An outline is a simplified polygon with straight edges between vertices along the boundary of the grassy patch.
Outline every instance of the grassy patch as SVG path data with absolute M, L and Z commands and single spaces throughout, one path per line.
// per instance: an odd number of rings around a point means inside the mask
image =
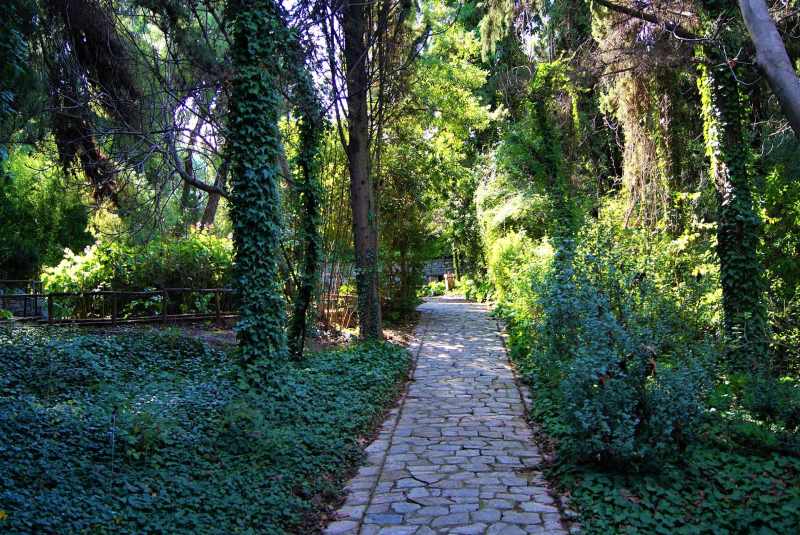
M 0 336 L 0 466 L 0 530 L 9 533 L 49 532 L 184 533 L 312 533 L 318 528 L 319 514 L 339 494 L 346 473 L 361 457 L 359 438 L 371 431 L 393 399 L 411 361 L 406 350 L 389 344 L 355 345 L 346 349 L 313 354 L 299 366 L 287 368 L 277 385 L 244 402 L 235 386 L 237 368 L 231 356 L 196 340 L 173 334 L 125 334 L 106 336 L 71 333 L 48 336 L 29 331 Z

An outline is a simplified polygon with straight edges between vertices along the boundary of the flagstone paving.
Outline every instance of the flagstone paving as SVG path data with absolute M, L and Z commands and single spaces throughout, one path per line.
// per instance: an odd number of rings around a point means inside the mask
M 524 416 L 524 405 L 494 320 L 490 317 L 486 306 L 453 298 L 437 298 L 420 306 L 421 318 L 416 331 L 416 365 L 407 392 L 382 427 L 377 438 L 367 449 L 367 461 L 347 487 L 348 495 L 335 520 L 325 530 L 326 535 L 541 534 L 567 534 L 556 503 L 536 465 L 542 460 Z

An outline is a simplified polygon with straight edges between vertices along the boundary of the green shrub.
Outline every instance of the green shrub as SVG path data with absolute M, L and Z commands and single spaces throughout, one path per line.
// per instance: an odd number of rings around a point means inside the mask
M 0 320 L 9 320 L 14 318 L 13 314 L 11 311 L 4 309 L 0 309 Z
M 769 424 L 776 425 L 780 428 L 790 433 L 800 431 L 800 381 L 796 378 L 786 377 L 779 380 L 769 377 L 748 377 L 745 381 L 743 396 L 743 406 L 759 418 Z
M 598 470 L 595 466 L 576 467 L 569 471 L 560 471 L 561 483 L 570 493 L 572 506 L 579 511 L 582 533 L 597 534 L 690 534 L 701 533 L 728 534 L 795 533 L 800 522 L 800 459 L 775 454 L 764 456 L 715 449 L 702 445 L 692 445 L 683 455 L 680 463 L 662 465 L 660 473 L 624 473 Z
M 712 260 L 696 252 L 708 246 L 707 228 L 687 223 L 687 233 L 678 239 L 656 238 L 656 246 L 650 234 L 619 225 L 619 205 L 611 204 L 601 211 L 601 217 L 587 226 L 573 239 L 562 239 L 554 252 L 546 238 L 537 245 L 522 230 L 499 236 L 496 231 L 487 252 L 488 274 L 496 290 L 499 313 L 510 323 L 512 357 L 525 363 L 524 367 L 535 388 L 549 393 L 544 410 L 553 410 L 553 427 L 559 429 L 560 449 L 567 459 L 607 461 L 633 468 L 677 455 L 687 447 L 705 412 L 705 399 L 710 391 L 709 371 L 719 350 L 715 338 L 719 306 L 715 274 L 709 267 Z
M 424 288 L 424 294 L 428 296 L 443 296 L 446 292 L 446 286 L 444 281 L 430 281 Z
M 338 291 L 338 295 L 345 295 L 352 296 L 356 295 L 357 290 L 354 282 L 347 282 L 340 285 Z
M 17 145 L 10 153 L 7 161 L 0 157 L 0 227 L 3 231 L 0 235 L 0 271 L 4 278 L 17 279 L 35 278 L 43 265 L 60 262 L 66 247 L 82 248 L 91 242 L 91 236 L 86 230 L 89 212 L 79 189 L 70 184 L 59 166 L 55 165 L 43 154 L 56 147 L 47 147 L 43 153 L 38 153 L 29 146 Z
M 142 245 L 129 244 L 115 241 L 102 241 L 88 248 L 80 255 L 67 251 L 64 259 L 56 266 L 43 269 L 41 278 L 46 292 L 76 292 L 113 289 L 118 290 L 139 290 L 151 287 L 177 287 L 206 288 L 227 286 L 231 283 L 233 252 L 231 241 L 203 231 L 193 231 L 187 238 L 163 236 Z
M 494 289 L 490 281 L 482 280 L 476 281 L 468 278 L 461 283 L 461 289 L 464 293 L 466 299 L 471 301 L 482 302 L 492 299 L 494 293 Z
M 720 348 L 692 321 L 683 319 L 680 309 L 653 284 L 618 261 L 610 262 L 608 251 L 594 251 L 595 255 L 575 254 L 560 248 L 540 284 L 535 287 L 536 301 L 526 307 L 502 305 L 499 310 L 508 319 L 510 355 L 532 387 L 532 416 L 548 436 L 554 438 L 561 454 L 545 468 L 547 476 L 569 495 L 584 533 L 751 533 L 793 530 L 800 524 L 800 461 L 786 455 L 754 453 L 750 447 L 733 452 L 732 425 L 741 430 L 742 419 L 723 424 L 731 414 L 728 401 L 709 412 L 704 398 L 709 389 L 709 371 Z M 761 427 L 750 427 L 752 443 L 762 446 L 775 436 Z
M 547 321 L 541 322 L 531 358 L 533 375 L 545 387 L 558 389 L 565 432 L 561 445 L 562 451 L 579 460 L 610 461 L 631 466 L 674 456 L 685 448 L 704 410 L 704 399 L 708 390 L 707 374 L 699 364 L 699 357 L 707 358 L 709 347 L 700 343 L 681 345 L 674 337 L 676 322 L 657 295 L 650 295 L 655 290 L 644 281 L 628 277 L 625 272 L 618 272 L 613 284 L 597 287 L 598 282 L 608 281 L 611 266 L 603 258 L 588 256 L 579 261 L 570 259 L 572 253 L 559 251 L 553 266 L 574 266 L 574 273 L 568 268 L 550 272 L 538 290 L 540 307 Z M 655 319 L 646 315 L 654 308 L 663 315 Z M 617 292 L 621 299 L 611 298 Z
M 774 297 L 769 308 L 770 316 L 769 320 L 772 331 L 771 345 L 772 365 L 773 372 L 777 375 L 785 375 L 800 376 L 800 289 L 792 299 L 786 300 Z
M 535 280 L 544 273 L 553 253 L 549 242 L 543 241 L 538 244 L 529 239 L 523 231 L 506 235 L 495 240 L 487 255 L 487 276 L 494 289 L 494 298 L 510 306 L 520 303 L 532 301 L 535 297 L 533 289 Z

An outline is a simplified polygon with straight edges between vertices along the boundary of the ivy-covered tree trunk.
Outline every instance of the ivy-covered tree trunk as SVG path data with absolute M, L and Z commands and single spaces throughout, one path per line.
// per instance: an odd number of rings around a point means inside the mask
M 232 7 L 236 16 L 232 54 L 236 75 L 233 82 L 228 136 L 228 146 L 231 162 L 231 215 L 236 256 L 236 283 L 241 297 L 240 318 L 237 329 L 242 364 L 248 381 L 267 381 L 276 367 L 287 360 L 288 354 L 285 327 L 285 306 L 278 280 L 278 263 L 281 228 L 278 159 L 279 147 L 278 112 L 280 105 L 277 76 L 278 61 L 285 38 L 285 29 L 279 5 L 271 0 L 237 0 Z
M 294 359 L 301 359 L 309 320 L 308 315 L 318 284 L 322 245 L 320 233 L 321 218 L 320 213 L 321 193 L 318 155 L 322 138 L 323 121 L 320 106 L 310 77 L 302 65 L 302 59 L 298 59 L 296 69 L 298 79 L 297 83 L 296 96 L 301 117 L 300 130 L 301 147 L 298 159 L 302 175 L 301 182 L 298 186 L 303 208 L 303 217 L 301 227 L 301 241 L 303 245 L 303 257 L 298 290 L 294 302 L 292 320 L 289 327 L 289 341 L 290 351 Z
M 719 206 L 718 211 L 717 250 L 720 262 L 720 274 L 723 297 L 724 331 L 731 346 L 730 357 L 734 368 L 754 371 L 762 367 L 767 355 L 767 327 L 762 268 L 756 252 L 759 240 L 760 221 L 753 204 L 749 166 L 749 147 L 747 131 L 744 124 L 747 109 L 741 95 L 736 66 L 726 60 L 717 46 L 710 45 L 702 48 L 703 60 L 699 82 L 703 107 L 704 132 L 706 151 L 710 161 L 710 173 L 715 182 Z
M 358 303 L 359 329 L 361 337 L 367 339 L 382 338 L 381 311 L 378 280 L 378 228 L 375 190 L 370 171 L 368 100 L 369 80 L 366 61 L 368 56 L 367 37 L 367 14 L 370 4 L 351 0 L 346 0 L 343 8 L 344 56 L 346 73 L 348 120 L 348 137 L 346 150 L 349 162 L 351 203 L 352 209 Z
M 575 101 L 578 97 L 569 93 L 569 82 L 563 62 L 540 65 L 531 86 L 535 96 L 533 107 L 538 132 L 541 138 L 536 156 L 545 176 L 545 187 L 550 205 L 549 224 L 548 232 L 557 247 L 572 247 L 577 229 L 575 191 L 570 182 L 568 165 L 564 156 L 568 144 L 575 144 L 576 132 L 579 127 Z M 554 104 L 558 93 L 566 93 L 573 102 L 573 110 L 569 121 L 560 120 L 558 114 L 560 112 Z M 558 124 L 569 123 L 568 131 L 572 139 L 564 140 Z

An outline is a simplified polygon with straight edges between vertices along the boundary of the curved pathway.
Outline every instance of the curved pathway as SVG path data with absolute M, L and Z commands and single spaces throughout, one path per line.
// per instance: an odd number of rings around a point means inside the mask
M 417 346 L 412 349 L 417 355 L 414 373 L 406 394 L 383 425 L 377 439 L 367 448 L 367 461 L 347 487 L 348 495 L 334 522 L 324 532 L 328 535 L 357 535 L 508 534 L 565 534 L 557 507 L 537 466 L 542 460 L 524 416 L 524 405 L 494 320 L 490 317 L 486 306 L 452 298 L 439 298 L 427 302 L 419 308 L 422 315 L 416 331 Z

